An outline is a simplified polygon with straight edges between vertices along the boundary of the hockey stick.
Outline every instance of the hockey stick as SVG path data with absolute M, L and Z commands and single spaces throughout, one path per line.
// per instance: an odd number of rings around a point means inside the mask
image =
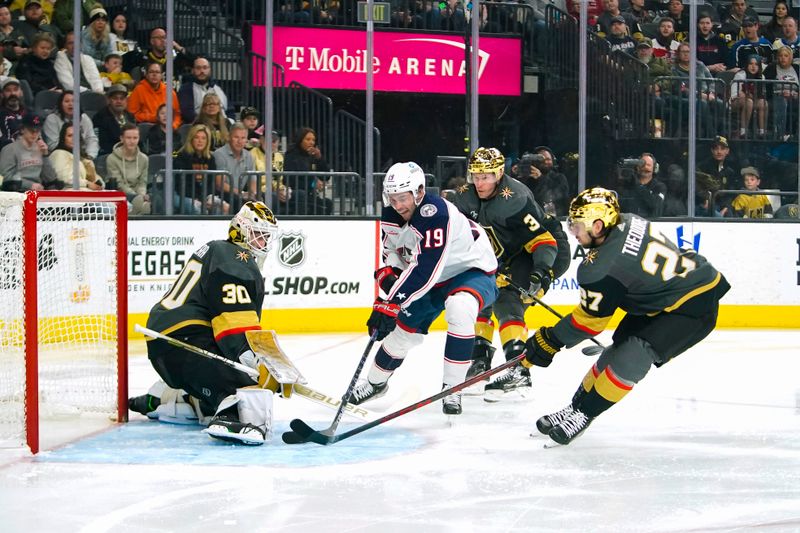
M 517 364 L 525 357 L 524 353 L 496 367 L 474 376 L 459 384 L 453 386 L 425 399 L 419 401 L 394 412 L 345 432 L 337 435 L 329 435 L 315 430 L 301 420 L 295 418 L 290 425 L 293 430 L 282 435 L 283 441 L 288 444 L 296 444 L 310 441 L 322 445 L 328 445 L 348 438 L 389 421 L 427 405 L 485 379 L 499 372 Z
M 378 334 L 377 328 L 370 337 L 368 343 L 360 360 L 356 370 L 347 388 L 342 397 L 340 406 L 331 424 L 327 429 L 321 431 L 319 433 L 329 437 L 333 435 L 340 422 L 344 409 L 352 395 L 356 383 Z M 302 435 L 298 432 L 290 431 L 283 434 L 282 439 L 288 444 L 297 444 L 305 441 L 290 442 L 295 436 L 299 437 Z M 291 420 L 290 427 L 293 428 L 296 423 L 303 423 L 298 419 Z
M 560 319 L 564 319 L 564 316 L 539 298 L 515 283 L 506 276 L 506 280 L 510 286 L 519 292 L 523 297 L 532 299 L 535 302 Z M 593 337 L 588 338 L 597 346 L 588 346 L 582 349 L 582 354 L 589 356 L 599 355 L 606 347 Z
M 260 376 L 257 370 L 214 353 L 160 333 L 140 325 L 136 323 L 134 330 L 152 338 L 163 340 L 172 345 L 186 350 L 193 353 L 216 361 L 257 378 Z M 308 400 L 333 409 L 342 409 L 339 401 L 309 387 L 303 384 L 296 384 L 292 387 L 293 392 Z M 359 406 L 348 403 L 344 405 L 344 409 L 349 415 L 363 420 L 373 418 L 373 413 Z

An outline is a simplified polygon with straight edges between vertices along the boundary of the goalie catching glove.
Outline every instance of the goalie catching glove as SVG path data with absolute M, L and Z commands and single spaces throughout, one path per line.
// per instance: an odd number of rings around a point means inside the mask
M 292 384 L 283 384 L 276 379 L 270 372 L 263 356 L 257 355 L 251 350 L 247 350 L 239 356 L 240 362 L 245 365 L 258 371 L 258 376 L 251 375 L 251 378 L 257 383 L 260 388 L 269 390 L 276 394 L 280 395 L 284 398 L 290 398 L 292 390 Z
M 551 364 L 554 356 L 565 344 L 559 341 L 552 332 L 553 328 L 549 327 L 541 327 L 526 342 L 526 356 L 520 363 L 527 368 L 534 366 L 546 367 Z
M 375 338 L 379 341 L 384 339 L 387 335 L 393 331 L 396 325 L 396 319 L 400 310 L 400 305 L 385 301 L 380 297 L 375 300 L 373 306 L 373 310 L 367 322 L 368 331 L 371 336 L 375 333 Z

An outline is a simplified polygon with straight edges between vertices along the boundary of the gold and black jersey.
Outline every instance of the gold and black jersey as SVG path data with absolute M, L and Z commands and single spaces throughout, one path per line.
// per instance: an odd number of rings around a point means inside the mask
M 504 176 L 497 183 L 496 195 L 486 200 L 479 199 L 474 184 L 465 184 L 457 190 L 452 201 L 461 212 L 484 228 L 492 244 L 494 252 L 500 263 L 508 263 L 510 259 L 521 253 L 527 253 L 533 256 L 534 265 L 543 269 L 551 269 L 558 247 L 556 239 L 546 227 L 547 216 L 534 199 L 529 189 L 517 180 L 508 176 Z
M 216 240 L 206 244 L 196 251 L 187 262 L 171 288 L 151 310 L 147 323 L 148 327 L 164 334 L 192 337 L 211 337 L 225 355 L 238 355 L 246 346 L 245 331 L 260 329 L 260 319 L 264 293 L 264 280 L 256 261 L 250 252 L 228 241 Z
M 599 247 L 589 249 L 577 272 L 581 303 L 555 326 L 555 335 L 569 347 L 602 331 L 618 307 L 631 315 L 650 315 L 675 311 L 692 298 L 715 288 L 724 278 L 704 257 L 693 250 L 683 250 L 665 237 L 645 219 L 631 214 L 623 214 L 618 224 Z

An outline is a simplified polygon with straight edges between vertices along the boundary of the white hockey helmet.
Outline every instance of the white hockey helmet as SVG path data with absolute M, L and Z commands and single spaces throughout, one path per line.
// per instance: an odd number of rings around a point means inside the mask
M 265 257 L 271 244 L 272 238 L 277 232 L 277 219 L 267 205 L 259 201 L 247 201 L 231 221 L 229 228 L 229 239 L 235 244 L 250 251 L 257 257 Z
M 416 200 L 416 196 L 421 186 L 424 190 L 425 184 L 425 175 L 423 170 L 414 162 L 403 162 L 396 163 L 390 167 L 385 176 L 383 182 L 383 191 L 382 195 L 384 206 L 390 206 L 389 195 L 404 192 L 411 192 L 415 197 L 415 203 L 418 205 L 419 201 Z

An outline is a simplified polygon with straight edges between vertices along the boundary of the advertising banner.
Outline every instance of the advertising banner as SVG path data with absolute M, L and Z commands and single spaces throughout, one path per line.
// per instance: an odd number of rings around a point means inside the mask
M 464 37 L 452 35 L 381 31 L 374 33 L 373 61 L 374 87 L 375 91 L 464 94 L 467 81 L 465 74 L 466 64 Z M 273 34 L 273 63 L 283 65 L 286 83 L 297 82 L 311 88 L 324 89 L 365 90 L 366 81 L 366 32 L 355 30 L 290 27 L 275 27 Z M 479 95 L 521 95 L 521 39 L 509 37 L 487 37 L 482 35 L 479 40 Z M 252 25 L 251 30 L 252 51 L 265 57 L 265 25 Z M 263 79 L 254 80 L 255 85 L 263 85 Z

